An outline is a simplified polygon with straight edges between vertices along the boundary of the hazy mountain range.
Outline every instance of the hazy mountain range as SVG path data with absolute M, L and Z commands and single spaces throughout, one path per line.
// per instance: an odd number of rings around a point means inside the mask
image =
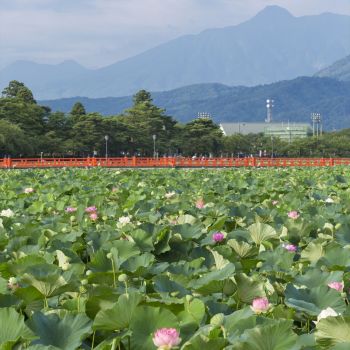
M 329 77 L 345 81 L 350 81 L 350 55 L 336 62 L 330 66 L 325 68 L 316 74 L 316 76 L 321 77 Z
M 274 98 L 275 104 L 273 121 L 296 122 L 310 122 L 310 113 L 317 112 L 323 115 L 325 129 L 329 130 L 350 127 L 350 82 L 340 81 L 328 78 L 308 77 L 302 77 L 293 80 L 252 87 L 231 87 L 220 84 L 203 84 L 193 85 L 165 92 L 157 92 L 152 94 L 155 104 L 166 109 L 167 114 L 182 122 L 187 122 L 195 118 L 198 112 L 209 112 L 215 122 L 235 122 L 264 121 L 266 116 L 265 99 Z M 91 99 L 83 97 L 40 101 L 41 104 L 50 106 L 55 111 L 69 112 L 76 101 L 81 101 L 89 112 L 99 112 L 106 115 L 118 114 L 132 105 L 132 96 L 127 97 Z
M 77 96 L 98 97 L 130 95 L 143 88 L 153 91 L 164 91 L 187 85 L 212 82 L 230 85 L 241 85 L 250 86 L 269 83 L 305 75 L 312 75 L 336 61 L 350 54 L 350 16 L 327 13 L 315 16 L 294 17 L 286 10 L 277 6 L 269 6 L 250 20 L 239 25 L 225 28 L 207 30 L 197 35 L 184 36 L 130 58 L 100 69 L 94 70 L 87 69 L 72 61 L 67 61 L 57 65 L 46 65 L 29 62 L 17 62 L 0 71 L 0 88 L 6 86 L 10 80 L 17 79 L 29 85 L 37 99 L 48 99 Z

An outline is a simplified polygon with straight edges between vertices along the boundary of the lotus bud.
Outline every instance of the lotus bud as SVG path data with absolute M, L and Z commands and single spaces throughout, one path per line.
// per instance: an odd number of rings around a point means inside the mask
M 190 303 L 194 298 L 193 297 L 193 296 L 188 294 L 188 295 L 185 296 L 186 301 Z
M 125 282 L 123 283 L 127 282 L 128 278 L 129 277 L 125 274 L 122 274 L 118 276 L 118 281 L 121 282 Z
M 210 323 L 213 326 L 219 327 L 223 325 L 224 319 L 224 315 L 223 313 L 219 313 L 215 315 L 211 318 Z

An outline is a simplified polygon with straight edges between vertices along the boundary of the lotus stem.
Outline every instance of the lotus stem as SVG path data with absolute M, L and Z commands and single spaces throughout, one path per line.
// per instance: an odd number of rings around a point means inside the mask
M 96 333 L 94 330 L 92 340 L 91 350 L 95 349 L 94 348 L 95 338 L 95 333 Z
M 112 256 L 111 260 L 112 264 L 113 276 L 113 285 L 115 289 L 116 287 L 116 274 L 114 260 Z

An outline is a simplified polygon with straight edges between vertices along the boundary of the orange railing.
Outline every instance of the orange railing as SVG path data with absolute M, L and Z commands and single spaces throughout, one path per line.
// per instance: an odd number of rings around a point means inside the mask
M 162 167 L 203 167 L 207 168 L 216 167 L 316 167 L 346 165 L 350 165 L 350 158 L 251 158 L 194 158 L 176 157 L 152 158 L 130 157 L 120 157 L 118 158 L 25 158 L 0 158 L 0 168 L 51 168 L 74 167 L 126 167 L 130 168 L 137 167 L 143 168 Z

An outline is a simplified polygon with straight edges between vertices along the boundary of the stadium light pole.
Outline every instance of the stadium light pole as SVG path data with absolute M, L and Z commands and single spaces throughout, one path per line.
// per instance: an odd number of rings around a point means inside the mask
M 267 123 L 271 123 L 272 121 L 272 113 L 274 112 L 272 112 L 274 105 L 274 100 L 270 99 L 267 99 L 266 102 L 267 113 L 267 117 L 265 121 Z
M 272 145 L 271 158 L 275 157 L 274 156 L 274 143 L 273 136 L 271 136 L 271 147 Z
M 104 136 L 105 142 L 105 158 L 107 162 L 108 156 L 108 144 L 109 136 L 107 135 Z
M 156 158 L 156 135 L 154 134 L 152 135 L 153 141 L 153 158 Z
M 322 135 L 322 131 L 321 114 L 319 113 L 313 113 L 311 114 L 311 118 L 313 125 L 313 136 L 315 136 L 315 123 L 316 125 L 316 135 L 318 139 L 320 132 L 321 131 L 321 136 Z M 320 131 L 320 123 L 321 125 L 321 129 Z

